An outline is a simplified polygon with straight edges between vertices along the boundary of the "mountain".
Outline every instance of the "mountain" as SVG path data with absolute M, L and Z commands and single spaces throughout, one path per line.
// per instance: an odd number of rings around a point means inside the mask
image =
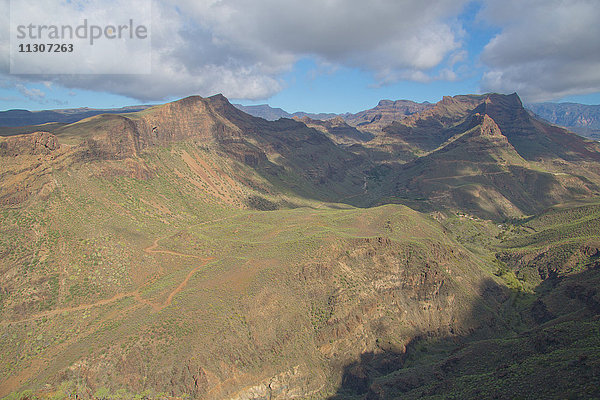
M 251 115 L 265 119 L 269 121 L 273 121 L 277 120 L 281 118 L 292 118 L 291 114 L 280 108 L 273 108 L 266 104 L 245 106 L 240 104 L 234 104 L 234 106 L 242 111 Z
M 554 124 L 560 125 L 569 128 L 580 128 L 594 130 L 600 130 L 600 105 L 587 105 L 575 103 L 536 103 L 525 106 L 540 117 Z
M 274 121 L 283 118 L 288 118 L 290 119 L 296 117 L 298 118 L 307 117 L 318 120 L 325 120 L 333 118 L 337 116 L 337 114 L 329 113 L 320 113 L 316 114 L 312 113 L 298 112 L 291 114 L 280 108 L 273 108 L 266 104 L 245 106 L 240 104 L 234 104 L 235 107 L 253 116 L 262 118 L 270 121 Z
M 309 127 L 314 128 L 321 131 L 337 144 L 344 145 L 349 145 L 367 142 L 373 139 L 374 135 L 367 132 L 361 131 L 347 124 L 342 117 L 336 117 L 324 121 L 309 118 L 307 115 L 301 118 L 295 117 Z
M 307 117 L 312 120 L 321 120 L 323 121 L 339 117 L 343 118 L 345 122 L 352 126 L 360 128 L 362 130 L 377 130 L 397 120 L 399 120 L 409 115 L 423 111 L 433 106 L 429 102 L 418 103 L 407 100 L 399 100 L 395 101 L 387 100 L 381 100 L 376 107 L 355 114 L 349 113 L 342 114 L 326 113 L 314 113 L 296 112 L 291 114 L 280 108 L 273 108 L 266 104 L 260 105 L 245 106 L 238 104 L 233 104 L 239 109 L 251 115 L 269 120 L 276 120 L 280 118 L 296 118 L 300 119 Z
M 221 95 L 205 99 L 195 96 L 164 105 L 152 107 L 137 113 L 122 115 L 104 114 L 53 129 L 52 135 L 70 147 L 65 150 L 65 162 L 80 159 L 103 160 L 129 160 L 141 170 L 147 170 L 145 161 L 139 159 L 139 154 L 150 148 L 168 146 L 174 142 L 193 140 L 201 141 L 206 148 L 214 149 L 219 156 L 233 159 L 254 169 L 256 174 L 263 175 L 275 185 L 284 185 L 288 191 L 330 200 L 353 193 L 345 191 L 353 187 L 349 180 L 361 181 L 362 177 L 359 166 L 365 161 L 339 148 L 322 133 L 306 127 L 303 123 L 287 119 L 271 122 L 245 114 L 232 105 Z M 21 182 L 15 179 L 14 186 L 5 186 L 1 201 L 11 203 L 11 197 L 19 192 Z M 15 136 L 2 143 L 10 148 L 12 142 L 30 139 L 34 136 Z M 253 185 L 247 182 L 243 186 Z
M 13 399 L 60 398 L 328 399 L 594 397 L 598 396 L 599 265 L 598 144 L 536 119 L 523 108 L 517 95 L 450 96 L 422 111 L 372 131 L 354 127 L 337 117 L 329 121 L 256 118 L 239 110 L 221 95 L 204 98 L 196 96 L 130 113 L 97 115 L 74 123 L 31 126 L 0 139 L 0 375 L 0 395 Z
M 0 394 L 23 388 L 43 389 L 44 385 L 83 396 L 100 396 L 103 389 L 158 393 L 199 398 L 256 398 L 268 392 L 274 399 L 333 392 L 346 364 L 366 350 L 373 351 L 382 347 L 399 348 L 420 332 L 460 332 L 493 323 L 493 312 L 478 311 L 478 320 L 462 320 L 466 313 L 462 306 L 473 301 L 488 277 L 476 266 L 480 262 L 446 233 L 437 222 L 406 207 L 395 205 L 364 209 L 326 202 L 362 193 L 362 175 L 357 175 L 370 164 L 335 144 L 322 133 L 294 120 L 265 121 L 236 110 L 222 95 L 209 98 L 193 97 L 126 115 L 100 115 L 44 132 L 13 136 L 0 140 L 2 185 L 0 199 L 3 220 L 0 246 L 2 359 L 17 361 L 0 366 Z M 424 304 L 443 311 L 435 323 L 428 322 L 430 312 Z M 498 307 L 491 297 L 489 308 Z M 405 312 L 396 313 L 399 303 Z
M 523 107 L 517 95 L 503 95 L 491 94 L 447 97 L 428 110 L 393 123 L 383 129 L 383 134 L 369 144 L 373 147 L 386 140 L 402 146 L 400 156 L 407 158 L 406 153 L 412 153 L 414 157 L 403 164 L 393 164 L 391 158 L 386 169 L 378 171 L 377 179 L 388 183 L 387 193 L 402 202 L 426 209 L 445 207 L 464 210 L 487 218 L 510 217 L 539 212 L 553 204 L 598 194 L 600 181 L 598 166 L 600 151 L 597 143 L 588 141 L 566 130 L 535 119 Z
M 510 321 L 510 333 L 498 335 L 494 338 L 480 338 L 476 332 L 460 339 L 451 335 L 425 338 L 409 346 L 402 352 L 391 350 L 366 354 L 346 367 L 340 388 L 328 399 L 397 399 L 480 398 L 593 398 L 599 395 L 598 382 L 600 341 L 596 332 L 599 327 L 600 300 L 598 296 L 600 247 L 596 233 L 600 207 L 596 202 L 582 206 L 563 206 L 550 209 L 538 216 L 498 226 L 496 231 L 487 222 L 463 215 L 445 218 L 442 223 L 474 248 L 495 248 L 494 275 L 502 279 L 510 289 L 510 293 L 497 292 L 493 297 L 507 299 L 503 322 Z
M 424 111 L 434 106 L 428 102 L 418 103 L 407 100 L 399 100 L 395 101 L 387 100 L 381 100 L 376 107 L 354 114 L 345 115 L 344 118 L 348 124 L 370 131 L 379 129 L 392 123 L 392 122 L 401 120 L 407 116 Z
M 95 109 L 87 108 L 65 109 L 36 111 L 20 110 L 0 111 L 0 127 L 19 127 L 44 124 L 53 122 L 58 123 L 71 123 L 79 121 L 83 119 L 102 114 L 120 114 L 140 111 L 150 107 L 146 105 L 133 106 L 109 109 Z
M 417 151 L 431 151 L 457 133 L 456 128 L 460 128 L 460 124 L 475 113 L 486 114 L 497 122 L 502 132 L 521 155 L 531 161 L 547 158 L 558 157 L 566 160 L 588 158 L 598 160 L 597 145 L 589 143 L 567 131 L 543 122 L 529 115 L 516 94 L 508 95 L 488 94 L 490 95 L 477 95 L 446 97 L 432 108 L 424 112 L 393 123 L 382 130 L 390 136 L 396 136 L 405 141 Z

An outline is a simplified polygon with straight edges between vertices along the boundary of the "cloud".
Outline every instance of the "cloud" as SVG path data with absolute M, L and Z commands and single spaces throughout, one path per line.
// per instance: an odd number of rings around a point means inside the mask
M 568 95 L 591 93 L 600 91 L 600 22 L 600 8 L 597 0 L 531 0 L 525 5 L 522 0 L 489 0 L 481 15 L 486 20 L 502 29 L 485 47 L 480 59 L 490 68 L 483 76 L 481 84 L 482 90 L 487 91 L 510 92 L 517 91 L 527 102 L 555 100 Z
M 28 88 L 22 84 L 16 84 L 16 89 L 24 96 L 28 99 L 40 103 L 46 103 L 46 93 L 36 88 Z
M 152 0 L 152 73 L 147 75 L 22 75 L 19 79 L 35 82 L 50 82 L 71 89 L 87 89 L 125 95 L 141 101 L 159 100 L 193 94 L 209 95 L 220 92 L 231 98 L 265 99 L 279 91 L 285 86 L 280 77 L 301 58 L 310 57 L 324 64 L 357 68 L 372 72 L 383 84 L 403 79 L 426 81 L 440 78 L 433 70 L 461 51 L 464 30 L 454 19 L 468 0 L 377 0 L 366 2 L 362 0 L 259 0 L 252 1 L 240 0 Z M 0 58 L 0 67 L 8 61 Z M 95 2 L 84 2 L 87 7 Z

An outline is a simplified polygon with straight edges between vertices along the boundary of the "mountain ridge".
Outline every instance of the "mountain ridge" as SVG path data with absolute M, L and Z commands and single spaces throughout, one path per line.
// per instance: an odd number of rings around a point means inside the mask
M 306 117 L 317 120 L 326 120 L 338 116 L 338 114 L 332 113 L 308 113 L 300 111 L 298 112 L 290 113 L 280 108 L 273 108 L 267 104 L 255 105 L 249 105 L 245 106 L 240 104 L 232 104 L 237 108 L 253 116 L 263 118 L 270 121 L 274 121 L 281 118 L 287 118 L 289 119 Z
M 112 114 L 117 114 L 141 111 L 152 106 L 146 105 L 128 106 L 119 108 L 101 109 L 97 109 L 85 107 L 70 109 L 43 110 L 39 111 L 19 110 L 16 109 L 12 110 L 0 111 L 0 127 L 19 127 L 32 125 L 36 125 L 53 122 L 60 123 L 72 123 L 92 116 L 109 113 Z
M 0 358 L 11 362 L 0 363 L 0 395 L 18 399 L 38 397 L 121 398 L 283 399 L 299 398 L 379 400 L 444 396 L 447 392 L 459 398 L 504 396 L 573 397 L 595 394 L 598 348 L 598 289 L 600 168 L 598 144 L 536 119 L 523 109 L 519 96 L 491 94 L 448 97 L 422 111 L 385 125 L 380 117 L 362 131 L 338 117 L 327 121 L 256 118 L 236 108 L 223 96 L 192 96 L 132 113 L 96 115 L 74 123 L 31 127 L 35 132 L 0 138 Z

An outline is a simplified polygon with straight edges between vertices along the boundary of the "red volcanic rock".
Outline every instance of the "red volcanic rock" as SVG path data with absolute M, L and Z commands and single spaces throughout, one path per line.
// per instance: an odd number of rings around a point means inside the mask
M 56 137 L 52 134 L 48 132 L 35 132 L 30 134 L 18 135 L 9 137 L 0 142 L 0 155 L 8 156 L 27 155 L 48 154 L 55 150 L 59 149 L 60 145 Z

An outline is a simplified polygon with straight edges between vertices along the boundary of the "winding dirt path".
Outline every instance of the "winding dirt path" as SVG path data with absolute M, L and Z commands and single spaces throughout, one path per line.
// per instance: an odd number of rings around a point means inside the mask
M 144 249 L 144 252 L 151 254 L 153 253 L 156 254 L 166 254 L 170 255 L 183 257 L 194 258 L 203 259 L 203 258 L 199 256 L 181 253 L 168 250 L 156 250 L 158 247 L 158 241 L 163 239 L 165 238 L 159 238 L 154 241 L 152 245 Z
M 36 320 L 45 317 L 50 317 L 58 315 L 67 312 L 81 311 L 100 306 L 109 304 L 123 299 L 129 297 L 134 296 L 136 292 L 122 292 L 124 293 L 119 293 L 110 298 L 97 301 L 98 302 L 87 304 L 82 304 L 77 306 L 61 308 L 35 314 L 27 318 L 19 320 L 13 321 L 5 321 L 1 323 L 5 326 L 8 325 L 28 322 Z
M 160 309 L 162 309 L 172 304 L 172 299 L 173 301 L 174 296 L 181 292 L 187 285 L 190 279 L 201 267 L 205 266 L 208 262 L 215 258 L 209 258 L 211 259 L 206 259 L 206 261 L 189 272 L 186 277 L 179 285 L 176 289 L 171 292 L 164 303 Z
M 0 321 L 0 326 L 5 326 L 30 322 L 46 317 L 51 317 L 66 313 L 86 310 L 115 303 L 126 298 L 132 297 L 138 302 L 125 311 L 131 310 L 144 305 L 152 308 L 153 312 L 158 312 L 171 305 L 175 296 L 185 288 L 194 274 L 216 257 L 204 257 L 167 250 L 159 248 L 159 241 L 165 238 L 158 238 L 143 251 L 149 254 L 162 254 L 172 256 L 200 259 L 201 263 L 190 271 L 179 285 L 169 293 L 164 302 L 156 303 L 144 298 L 141 293 L 144 288 L 149 286 L 161 277 L 161 272 L 155 275 L 134 291 L 117 293 L 112 297 L 88 304 L 82 304 L 77 306 L 61 308 L 39 313 L 24 319 L 13 321 Z M 0 383 L 0 395 L 5 395 L 15 390 L 40 371 L 51 358 L 46 356 L 32 360 L 32 363 L 18 374 Z M 79 335 L 76 335 L 52 351 L 50 355 L 57 355 L 70 344 L 74 343 Z M 204 225 L 237 217 L 238 215 L 230 216 L 203 222 L 194 226 Z M 98 328 L 102 322 L 112 318 L 115 314 L 124 312 L 115 310 L 95 324 Z M 95 331 L 93 327 L 88 333 Z
M 146 287 L 161 277 L 157 274 L 134 291 L 117 293 L 110 298 L 97 301 L 97 302 L 70 307 L 61 308 L 35 314 L 27 318 L 13 321 L 3 321 L 0 326 L 5 326 L 29 322 L 46 317 L 52 317 L 64 313 L 79 311 L 85 310 L 114 303 L 126 298 L 132 297 L 140 303 L 149 306 L 156 312 L 160 311 L 172 304 L 173 298 L 185 288 L 193 275 L 201 268 L 205 266 L 211 261 L 215 259 L 214 257 L 204 257 L 176 252 L 168 250 L 156 250 L 159 246 L 158 242 L 161 238 L 154 240 L 152 245 L 144 249 L 145 253 L 164 254 L 175 256 L 202 259 L 202 263 L 190 271 L 179 285 L 174 290 L 170 292 L 166 300 L 161 305 L 153 302 L 141 296 L 141 291 Z M 216 221 L 206 221 L 210 223 Z

